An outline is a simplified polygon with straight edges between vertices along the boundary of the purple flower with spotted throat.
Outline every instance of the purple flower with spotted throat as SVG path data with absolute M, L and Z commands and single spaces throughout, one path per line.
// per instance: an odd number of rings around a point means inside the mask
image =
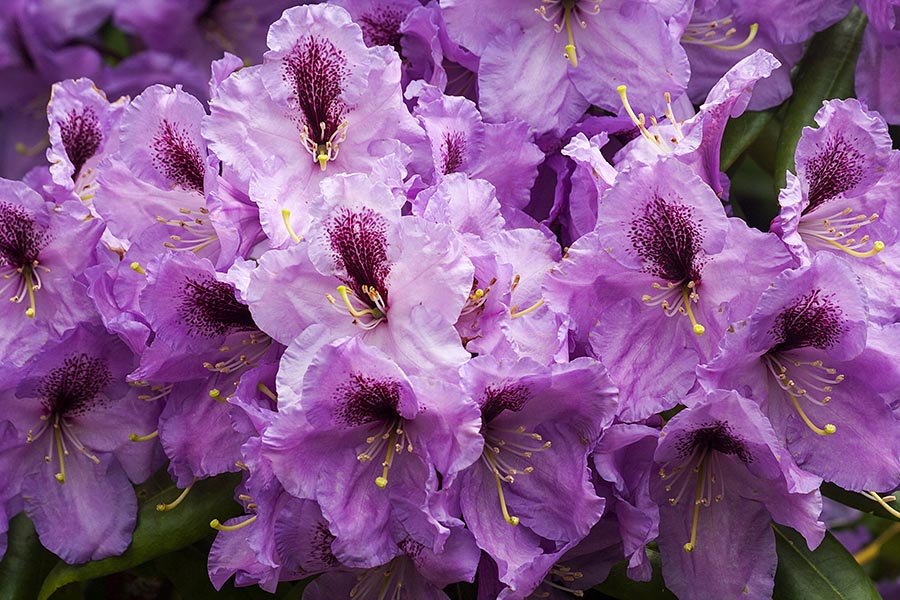
M 442 381 L 440 373 L 454 371 L 449 363 L 426 379 L 407 375 L 386 353 L 365 344 L 358 336 L 320 348 L 303 370 L 288 352 L 279 369 L 285 373 L 278 383 L 278 397 L 286 399 L 299 391 L 299 399 L 280 409 L 274 423 L 263 433 L 264 454 L 288 494 L 317 501 L 335 539 L 332 545 L 335 556 L 346 566 L 366 568 L 382 565 L 401 553 L 399 545 L 406 537 L 436 552 L 440 552 L 450 531 L 436 520 L 429 505 L 437 487 L 437 470 L 447 486 L 459 471 L 478 459 L 481 449 L 478 406 L 459 396 L 457 387 Z
M 404 105 L 400 85 L 400 59 L 390 47 L 366 48 L 360 28 L 343 8 L 324 4 L 291 8 L 269 28 L 269 49 L 262 65 L 240 69 L 222 83 L 210 105 L 211 115 L 204 120 L 203 133 L 218 158 L 250 186 L 250 197 L 260 205 L 264 228 L 267 220 L 274 225 L 266 231 L 280 246 L 291 241 L 282 224 L 281 208 L 286 208 L 303 218 L 309 199 L 324 176 L 336 173 L 373 173 L 380 158 L 400 168 L 410 161 L 409 145 L 423 141 L 423 133 Z
M 117 146 L 118 138 L 113 133 L 127 101 L 124 97 L 110 104 L 103 92 L 89 78 L 74 79 L 54 84 L 47 112 L 50 124 L 49 131 L 50 146 L 47 151 L 47 158 L 51 165 L 50 170 L 54 184 L 74 194 L 86 203 L 90 203 L 97 187 L 98 167 L 103 157 Z
M 634 421 L 674 406 L 694 386 L 696 365 L 710 359 L 721 336 L 732 321 L 749 315 L 756 299 L 774 277 L 793 262 L 776 236 L 751 229 L 740 219 L 727 218 L 716 194 L 685 165 L 676 160 L 664 160 L 652 166 L 637 167 L 619 175 L 614 186 L 599 205 L 597 229 L 577 240 L 545 286 L 545 297 L 553 310 L 569 316 L 578 352 L 595 355 L 603 361 L 622 393 L 621 418 Z M 761 259 L 747 263 L 745 256 L 750 247 Z M 664 344 L 633 343 L 634 339 L 666 340 Z M 743 275 L 738 282 L 731 274 L 739 267 Z M 654 378 L 642 377 L 637 371 L 657 373 Z
M 859 100 L 851 99 L 826 101 L 816 115 L 817 128 L 805 128 L 796 149 L 797 176 L 787 172 L 787 184 L 778 197 L 782 209 L 772 223 L 771 230 L 777 233 L 800 261 L 807 264 L 817 253 L 830 252 L 848 259 L 868 290 L 870 319 L 879 323 L 894 323 L 900 315 L 893 293 L 900 278 L 900 250 L 895 243 L 900 223 L 892 205 L 900 192 L 900 151 L 893 150 L 886 123 L 879 114 L 869 111 Z
M 621 108 L 615 88 L 626 82 L 640 103 L 662 113 L 661 97 L 654 97 L 653 89 L 663 86 L 675 97 L 680 96 L 687 85 L 689 73 L 687 58 L 677 39 L 677 25 L 667 23 L 681 8 L 659 3 L 609 0 L 442 0 L 441 5 L 450 37 L 480 57 L 478 73 L 479 106 L 488 121 L 524 120 L 538 133 L 564 131 L 581 117 L 591 103 L 613 112 Z
M 289 344 L 310 325 L 325 325 L 322 343 L 355 334 L 390 354 L 402 368 L 414 371 L 452 363 L 460 366 L 469 357 L 453 326 L 465 304 L 472 286 L 473 268 L 450 228 L 415 216 L 400 216 L 400 201 L 388 187 L 361 174 L 332 176 L 321 183 L 321 196 L 310 206 L 311 219 L 307 229 L 299 230 L 298 242 L 288 248 L 265 252 L 247 278 L 243 292 L 256 323 L 281 343 Z
M 478 460 L 460 476 L 458 493 L 462 515 L 478 544 L 497 564 L 499 580 L 507 586 L 500 598 L 523 598 L 533 591 L 560 557 L 585 537 L 602 514 L 605 502 L 595 494 L 586 460 L 603 430 L 613 421 L 618 394 L 601 364 L 587 357 L 566 364 L 543 367 L 527 359 L 499 362 L 490 356 L 480 356 L 468 362 L 460 371 L 463 387 L 481 408 L 483 449 Z M 564 505 L 548 502 L 561 488 L 566 490 L 567 501 Z
M 86 220 L 69 212 L 83 210 L 80 206 L 61 207 L 43 200 L 40 195 L 21 182 L 0 180 L 0 291 L 6 298 L 0 301 L 0 322 L 5 333 L 0 338 L 0 355 L 4 361 L 20 364 L 33 355 L 43 343 L 51 337 L 59 336 L 79 323 L 88 320 L 94 311 L 84 293 L 84 286 L 75 279 L 95 261 L 96 250 L 103 228 L 97 219 Z
M 677 414 L 663 428 L 654 459 L 660 470 L 651 475 L 650 493 L 660 508 L 659 543 L 666 585 L 681 599 L 732 598 L 771 599 L 776 562 L 775 541 L 770 524 L 772 520 L 794 528 L 802 534 L 810 548 L 815 548 L 823 539 L 825 527 L 818 519 L 823 503 L 817 488 L 822 480 L 799 469 L 786 451 L 757 405 L 734 392 L 716 391 L 708 395 L 700 394 L 691 402 L 694 406 Z
M 717 358 L 698 370 L 701 383 L 708 389 L 733 389 L 759 404 L 801 468 L 850 490 L 893 490 L 900 482 L 900 423 L 887 401 L 900 387 L 900 371 L 890 357 L 896 326 L 882 327 L 867 323 L 865 290 L 844 259 L 819 252 L 809 266 L 782 273 L 762 295 L 754 313 L 723 340 Z M 842 456 L 856 456 L 856 461 L 841 461 Z
M 138 505 L 130 481 L 143 482 L 160 463 L 157 442 L 131 443 L 130 434 L 155 429 L 159 409 L 138 399 L 138 389 L 126 383 L 125 376 L 133 368 L 134 356 L 121 341 L 94 325 L 80 325 L 58 341 L 47 345 L 20 369 L 4 368 L 3 381 L 8 383 L 0 395 L 4 407 L 3 418 L 14 424 L 18 446 L 4 447 L 4 454 L 13 453 L 19 463 L 15 469 L 3 471 L 3 487 L 20 483 L 26 511 L 34 523 L 43 545 L 70 563 L 96 560 L 122 553 L 130 542 Z

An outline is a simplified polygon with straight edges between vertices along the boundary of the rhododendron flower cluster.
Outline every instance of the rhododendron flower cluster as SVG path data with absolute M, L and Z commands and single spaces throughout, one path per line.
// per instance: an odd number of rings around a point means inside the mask
M 44 547 L 70 565 L 116 556 L 129 549 L 139 513 L 135 486 L 164 470 L 179 490 L 155 517 L 190 508 L 193 485 L 229 472 L 242 474 L 233 494 L 244 515 L 214 520 L 207 575 L 218 590 L 229 581 L 274 592 L 279 583 L 310 579 L 302 598 L 446 598 L 448 585 L 472 583 L 480 598 L 579 597 L 608 578 L 617 562 L 633 581 L 650 581 L 658 552 L 665 586 L 681 599 L 772 597 L 777 562 L 775 524 L 796 530 L 809 552 L 826 538 L 822 483 L 889 505 L 900 480 L 899 246 L 900 160 L 886 121 L 897 122 L 896 78 L 883 76 L 897 47 L 896 5 L 861 1 L 871 20 L 857 73 L 859 99 L 826 100 L 800 138 L 768 232 L 749 226 L 720 162 L 726 125 L 745 111 L 773 108 L 791 96 L 791 73 L 810 37 L 847 16 L 851 2 L 546 0 L 337 0 L 330 2 L 90 2 L 49 19 L 49 7 L 22 0 L 0 20 L 0 40 L 19 36 L 25 46 L 0 46 L 0 62 L 36 90 L 53 81 L 40 141 L 18 147 L 34 166 L 20 179 L 0 179 L 0 373 L 0 555 L 11 519 L 24 510 Z M 101 65 L 89 35 L 100 23 L 143 40 L 144 51 L 124 60 L 153 64 L 175 55 L 180 66 L 158 79 L 145 66 Z M 16 120 L 15 100 L 0 94 L 3 126 Z

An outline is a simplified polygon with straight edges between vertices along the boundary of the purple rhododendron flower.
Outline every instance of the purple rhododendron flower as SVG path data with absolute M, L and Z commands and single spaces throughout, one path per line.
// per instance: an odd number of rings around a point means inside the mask
M 687 83 L 689 70 L 685 54 L 666 22 L 675 13 L 661 3 L 583 0 L 564 3 L 522 2 L 518 0 L 443 0 L 441 4 L 450 36 L 480 57 L 478 79 L 480 108 L 490 121 L 523 120 L 538 132 L 562 132 L 577 121 L 592 103 L 608 110 L 619 110 L 616 88 L 619 84 L 629 84 L 640 103 L 662 112 L 661 98 L 654 98 L 651 91 L 663 85 L 675 98 L 681 95 Z
M 81 322 L 89 320 L 93 311 L 83 292 L 84 286 L 76 279 L 92 262 L 103 228 L 98 220 L 87 220 L 74 214 L 80 207 L 60 207 L 45 201 L 24 183 L 0 179 L 0 288 L 12 302 L 0 302 L 0 316 L 5 334 L 0 340 L 0 355 L 2 360 L 20 364 L 35 354 L 50 335 L 58 337 Z
M 824 537 L 824 524 L 818 520 L 822 507 L 818 478 L 798 469 L 757 405 L 734 392 L 715 391 L 671 419 L 663 429 L 654 459 L 660 469 L 651 477 L 650 492 L 660 508 L 659 543 L 666 583 L 679 597 L 686 600 L 719 597 L 771 598 L 776 560 L 774 534 L 769 524 L 772 520 L 793 527 L 802 534 L 811 548 L 815 548 Z M 730 565 L 728 569 L 715 570 L 722 564 Z
M 138 389 L 126 382 L 126 375 L 134 367 L 134 357 L 121 341 L 95 326 L 81 325 L 57 342 L 48 344 L 20 369 L 5 368 L 4 389 L 0 394 L 4 409 L 4 417 L 16 428 L 5 435 L 13 435 L 18 445 L 4 444 L 4 453 L 15 453 L 19 467 L 3 476 L 21 480 L 21 491 L 27 513 L 34 523 L 43 545 L 71 564 L 120 554 L 129 545 L 138 505 L 129 481 L 142 482 L 158 464 L 157 443 L 131 443 L 130 434 L 155 429 L 159 409 L 138 399 Z
M 368 568 L 385 563 L 401 552 L 398 546 L 407 536 L 437 552 L 442 548 L 449 531 L 435 520 L 429 507 L 429 497 L 436 489 L 436 469 L 451 479 L 459 470 L 477 459 L 479 415 L 475 404 L 455 400 L 447 386 L 408 377 L 389 356 L 354 337 L 342 343 L 326 346 L 317 352 L 306 370 L 293 376 L 303 378 L 300 401 L 282 411 L 263 435 L 264 453 L 287 492 L 297 497 L 317 500 L 335 538 L 332 546 L 339 561 L 349 566 Z M 312 456 L 319 467 L 309 469 Z M 284 388 L 279 384 L 279 398 Z
M 900 423 L 887 402 L 887 395 L 900 387 L 897 368 L 883 359 L 887 340 L 896 330 L 877 328 L 867 323 L 866 296 L 860 282 L 843 259 L 820 252 L 809 266 L 781 274 L 763 294 L 757 308 L 744 325 L 724 338 L 719 355 L 700 371 L 702 383 L 709 389 L 732 389 L 761 405 L 773 426 L 801 467 L 851 490 L 883 490 L 900 485 L 900 453 L 896 448 Z M 864 470 L 834 457 L 850 454 L 867 464 Z
M 587 466 L 587 456 L 603 429 L 611 423 L 615 410 L 617 395 L 602 366 L 588 357 L 548 369 L 525 359 L 515 362 L 498 362 L 489 356 L 472 359 L 461 370 L 463 386 L 481 408 L 483 448 L 480 458 L 460 477 L 460 507 L 468 528 L 472 531 L 479 546 L 497 562 L 499 580 L 508 587 L 500 595 L 505 598 L 524 598 L 534 590 L 559 557 L 585 537 L 600 517 L 605 503 L 594 491 Z M 561 484 L 568 492 L 565 506 L 549 504 L 544 501 Z
M 805 129 L 796 150 L 797 176 L 788 173 L 787 185 L 779 196 L 782 212 L 772 221 L 772 230 L 780 235 L 795 256 L 806 264 L 819 252 L 829 252 L 848 258 L 869 292 L 869 312 L 873 321 L 884 324 L 896 322 L 897 308 L 891 294 L 900 276 L 895 258 L 900 251 L 895 244 L 900 226 L 891 204 L 900 191 L 900 178 L 897 167 L 900 163 L 900 152 L 892 150 L 886 124 L 880 116 L 869 111 L 858 100 L 828 101 L 816 115 L 818 129 Z

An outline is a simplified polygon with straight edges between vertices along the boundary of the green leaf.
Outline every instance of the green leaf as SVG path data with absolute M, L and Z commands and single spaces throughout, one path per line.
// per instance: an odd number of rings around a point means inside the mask
M 900 518 L 890 513 L 876 502 L 866 497 L 859 493 L 845 490 L 832 483 L 824 482 L 821 487 L 821 491 L 824 496 L 865 513 L 868 513 L 884 519 L 900 522 Z M 900 511 L 900 501 L 888 502 L 895 510 Z
M 608 596 L 621 600 L 677 600 L 675 595 L 665 587 L 661 571 L 660 554 L 655 550 L 648 548 L 646 550 L 653 569 L 651 581 L 647 582 L 637 582 L 627 578 L 627 562 L 623 561 L 613 566 L 607 579 L 602 583 L 593 588 Z
M 853 557 L 831 534 L 827 533 L 821 545 L 814 551 L 810 551 L 801 535 L 789 527 L 774 525 L 778 563 L 775 581 L 774 600 L 814 599 L 819 600 L 880 600 L 880 596 L 870 579 Z
M 0 565 L 0 598 L 7 600 L 32 600 L 36 595 L 44 578 L 58 559 L 41 545 L 32 523 L 23 512 L 12 519 L 9 524 L 8 541 L 8 549 Z
M 122 571 L 190 545 L 215 533 L 208 524 L 214 517 L 222 521 L 241 513 L 241 508 L 232 500 L 234 488 L 240 482 L 240 475 L 232 473 L 197 482 L 183 503 L 173 510 L 161 513 L 156 510 L 156 504 L 172 501 L 180 492 L 173 486 L 148 497 L 140 504 L 137 523 L 131 545 L 122 555 L 80 565 L 70 565 L 61 562 L 49 573 L 40 590 L 39 600 L 47 600 L 57 590 L 70 583 L 84 581 Z
M 772 121 L 776 110 L 775 108 L 764 111 L 747 111 L 739 117 L 728 121 L 722 140 L 720 155 L 720 171 L 727 171 L 737 160 L 754 142 Z
M 823 100 L 853 96 L 854 90 L 854 74 L 867 19 L 858 7 L 854 7 L 844 19 L 831 27 L 813 36 L 799 67 L 793 86 L 793 94 L 783 122 L 781 134 L 775 150 L 775 183 L 779 188 L 784 187 L 786 180 L 786 170 L 794 170 L 794 153 L 803 128 L 814 123 L 814 115 L 821 108 Z

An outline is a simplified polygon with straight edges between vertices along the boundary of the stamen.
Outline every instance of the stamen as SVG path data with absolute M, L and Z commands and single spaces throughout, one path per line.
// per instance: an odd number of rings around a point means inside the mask
M 278 402 L 278 397 L 269 387 L 262 383 L 257 383 L 257 390 L 276 403 Z
M 733 26 L 717 37 L 718 33 L 717 28 L 720 25 L 728 25 L 733 21 L 730 17 L 721 21 L 715 21 L 708 23 L 690 26 L 687 29 L 686 33 L 682 36 L 681 41 L 685 43 L 702 45 L 720 50 L 731 51 L 743 49 L 753 42 L 758 33 L 759 25 L 757 22 L 750 25 L 748 34 L 744 40 L 736 44 L 730 45 L 720 44 L 731 37 L 738 31 Z M 703 28 L 710 29 L 704 33 Z
M 892 496 L 886 496 L 882 498 L 880 495 L 872 491 L 865 491 L 861 494 L 877 502 L 883 508 L 892 515 L 900 519 L 900 513 L 886 502 L 896 500 L 896 497 Z
M 511 516 L 508 511 L 502 486 L 501 478 L 498 470 L 496 461 L 492 453 L 488 451 L 484 453 L 492 467 L 492 471 L 496 482 L 501 509 L 504 518 L 507 523 L 513 526 L 517 526 L 521 520 L 516 516 Z
M 257 520 L 258 515 L 254 514 L 247 519 L 234 525 L 222 525 L 218 519 L 213 519 L 210 523 L 210 527 L 219 531 L 233 531 L 241 529 L 249 525 Z
M 834 434 L 836 431 L 836 427 L 832 424 L 826 424 L 824 428 L 820 428 L 813 423 L 806 414 L 800 405 L 796 397 L 792 393 L 787 392 L 793 404 L 799 415 L 806 425 L 814 432 L 819 435 L 824 436 Z
M 152 440 L 159 436 L 159 431 L 155 429 L 152 433 L 142 436 L 132 432 L 129 436 L 129 440 L 133 442 L 144 442 Z
M 518 305 L 514 305 L 510 307 L 510 317 L 514 319 L 528 314 L 533 312 L 540 308 L 544 303 L 544 299 L 542 298 L 535 303 L 529 307 L 523 310 L 519 311 L 518 309 Z
M 185 488 L 179 496 L 172 502 L 167 504 L 163 503 L 157 504 L 156 510 L 160 512 L 164 512 L 172 510 L 181 504 L 185 499 L 191 490 L 194 485 L 196 480 Z
M 627 85 L 621 85 L 616 88 L 626 112 L 638 128 L 643 137 L 656 145 L 660 145 L 658 141 L 649 131 L 646 127 L 644 119 L 640 118 L 636 115 L 627 98 Z
M 299 243 L 302 239 L 295 232 L 290 223 L 291 210 L 286 209 L 281 209 L 282 217 L 286 228 L 290 236 L 295 243 Z M 324 171 L 324 164 L 322 168 Z

